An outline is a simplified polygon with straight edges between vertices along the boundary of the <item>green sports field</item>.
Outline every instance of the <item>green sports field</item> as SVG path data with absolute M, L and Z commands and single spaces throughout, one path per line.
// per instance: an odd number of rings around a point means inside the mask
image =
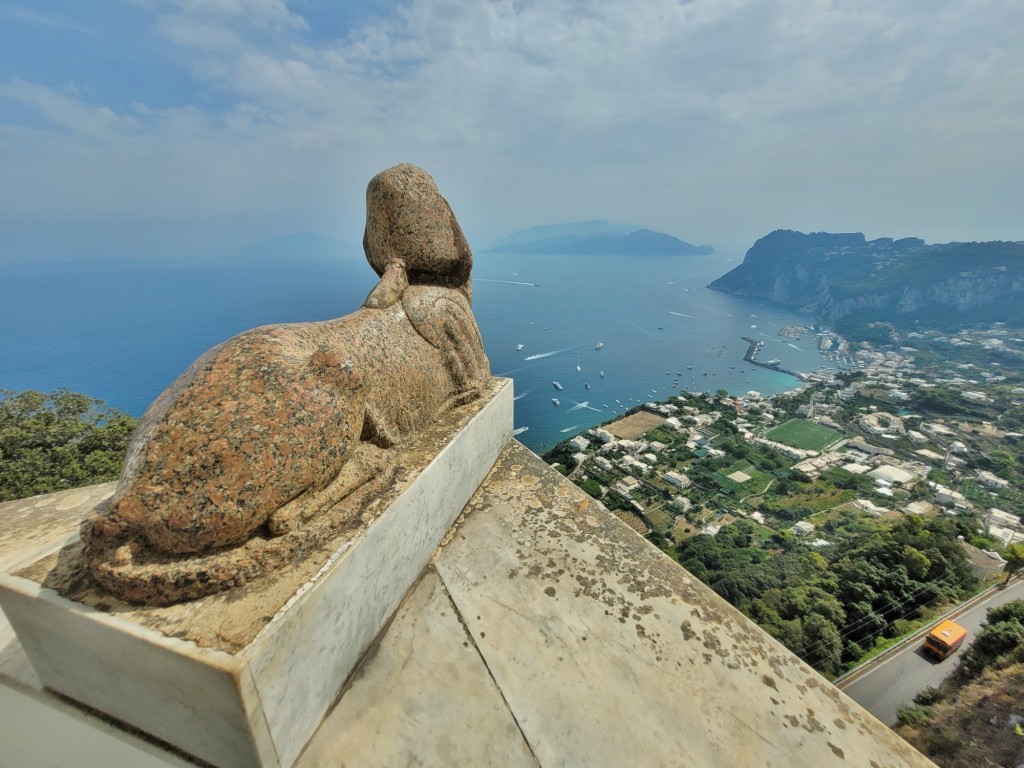
M 843 432 L 802 419 L 792 419 L 767 432 L 765 437 L 770 440 L 804 450 L 820 451 L 843 438 Z

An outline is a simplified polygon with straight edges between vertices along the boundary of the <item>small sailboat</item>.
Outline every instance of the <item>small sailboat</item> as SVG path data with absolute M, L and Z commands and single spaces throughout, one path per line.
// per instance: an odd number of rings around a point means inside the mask
M 604 347 L 604 342 L 599 342 L 595 344 L 594 349 L 598 350 Z
M 552 398 L 552 403 L 557 406 L 561 404 L 560 403 L 559 399 L 556 398 Z
M 576 367 L 576 372 L 579 373 L 581 372 L 581 367 L 582 366 L 578 365 Z
M 562 390 L 563 386 L 557 381 L 553 381 L 552 383 L 554 387 L 558 390 Z
M 515 345 L 515 350 L 517 351 L 521 351 L 525 346 L 524 344 L 520 343 Z

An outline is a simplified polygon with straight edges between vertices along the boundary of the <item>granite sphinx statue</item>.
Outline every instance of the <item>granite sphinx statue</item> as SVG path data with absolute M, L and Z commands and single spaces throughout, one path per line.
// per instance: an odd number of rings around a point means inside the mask
M 413 165 L 400 165 L 378 174 L 368 185 L 364 251 L 380 280 L 358 311 L 326 322 L 265 326 L 244 332 L 204 353 L 150 406 L 132 438 L 114 497 L 89 515 L 80 528 L 87 569 L 102 587 L 129 602 L 156 605 L 188 600 L 241 585 L 295 559 L 351 524 L 393 478 L 396 448 L 446 410 L 475 399 L 491 375 L 471 306 L 471 251 L 454 215 L 429 174 Z

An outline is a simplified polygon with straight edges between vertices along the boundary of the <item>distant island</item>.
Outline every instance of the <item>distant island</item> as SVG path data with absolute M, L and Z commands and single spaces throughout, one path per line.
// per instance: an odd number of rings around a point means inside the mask
M 560 255 L 636 255 L 675 256 L 708 255 L 714 253 L 713 247 L 706 245 L 694 245 L 667 234 L 628 225 L 616 225 L 600 220 L 566 224 L 538 226 L 517 232 L 502 239 L 492 247 L 481 251 L 485 253 L 540 253 Z
M 867 330 L 872 323 L 889 323 L 904 328 L 923 323 L 936 328 L 953 329 L 982 322 L 1004 322 L 1016 325 L 1024 324 L 1024 242 L 984 242 L 929 244 L 918 238 L 866 240 L 862 233 L 806 233 L 779 229 L 755 242 L 740 265 L 709 284 L 710 288 L 742 296 L 765 299 L 814 313 L 819 321 L 855 339 L 870 334 Z

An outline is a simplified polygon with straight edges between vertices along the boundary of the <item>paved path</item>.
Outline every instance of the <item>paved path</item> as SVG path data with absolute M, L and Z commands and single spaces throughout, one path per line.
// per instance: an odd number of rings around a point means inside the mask
M 921 642 L 912 643 L 841 689 L 886 725 L 895 725 L 897 709 L 911 703 L 915 694 L 928 686 L 936 686 L 955 669 L 963 652 L 977 635 L 988 608 L 995 607 L 1015 599 L 1024 599 L 1024 581 L 1018 579 L 1005 589 L 994 592 L 991 597 L 953 618 L 971 633 L 961 650 L 945 661 L 938 663 L 921 652 Z

